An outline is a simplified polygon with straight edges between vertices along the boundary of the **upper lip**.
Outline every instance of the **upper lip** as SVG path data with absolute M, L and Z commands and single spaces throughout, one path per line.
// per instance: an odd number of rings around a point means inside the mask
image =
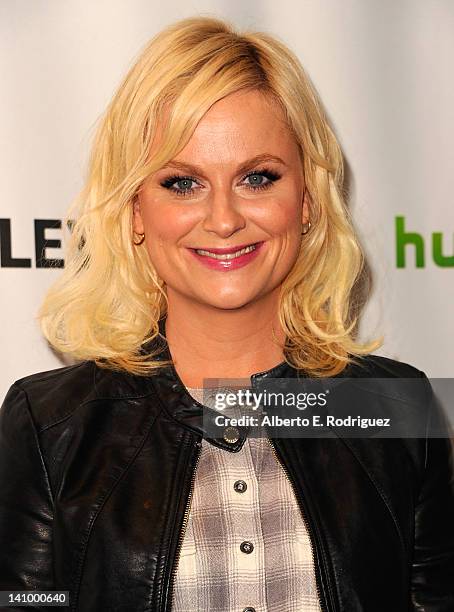
M 247 243 L 231 247 L 223 248 L 200 247 L 197 247 L 193 250 L 202 250 L 210 252 L 216 254 L 227 254 L 234 253 L 246 247 L 254 245 L 259 244 L 257 241 L 253 243 Z

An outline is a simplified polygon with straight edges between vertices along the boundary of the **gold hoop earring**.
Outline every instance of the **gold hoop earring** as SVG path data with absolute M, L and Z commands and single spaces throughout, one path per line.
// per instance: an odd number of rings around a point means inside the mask
M 141 238 L 139 242 L 136 242 L 133 237 L 133 244 L 137 246 L 141 245 L 144 242 L 145 238 L 145 234 L 143 232 L 142 234 L 138 234 Z M 134 235 L 134 232 L 133 233 Z
M 303 228 L 304 228 L 302 232 L 301 231 L 301 235 L 305 235 L 310 229 L 311 228 L 311 224 L 309 220 L 307 223 L 303 224 Z

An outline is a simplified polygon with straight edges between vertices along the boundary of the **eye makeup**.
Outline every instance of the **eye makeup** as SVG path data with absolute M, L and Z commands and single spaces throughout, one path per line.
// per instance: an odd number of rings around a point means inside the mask
M 160 185 L 168 190 L 178 196 L 189 196 L 194 194 L 196 190 L 194 187 L 187 186 L 183 187 L 175 187 L 175 184 L 182 183 L 198 183 L 198 179 L 192 176 L 186 175 L 174 174 L 159 183 Z M 246 184 L 247 188 L 253 191 L 259 191 L 268 189 L 277 181 L 281 178 L 281 174 L 268 168 L 261 168 L 249 172 L 242 178 L 242 183 L 251 177 L 261 177 L 266 179 L 266 182 L 259 182 Z

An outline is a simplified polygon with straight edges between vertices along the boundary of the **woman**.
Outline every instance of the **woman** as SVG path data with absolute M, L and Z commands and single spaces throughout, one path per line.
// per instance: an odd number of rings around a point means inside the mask
M 312 87 L 296 57 L 277 39 L 262 33 L 236 33 L 229 24 L 213 18 L 190 18 L 171 25 L 152 40 L 131 69 L 103 117 L 93 148 L 86 185 L 71 213 L 75 218 L 64 272 L 48 294 L 39 314 L 43 331 L 52 346 L 81 363 L 22 378 L 11 386 L 0 412 L 0 508 L 1 514 L 0 589 L 6 590 L 69 590 L 70 610 L 335 611 L 454 610 L 454 500 L 448 439 L 350 439 L 337 435 L 314 438 L 247 437 L 248 428 L 227 427 L 221 436 L 208 435 L 215 412 L 200 402 L 209 379 L 245 380 L 254 388 L 268 379 L 363 377 L 393 379 L 426 377 L 413 366 L 370 354 L 380 343 L 361 344 L 353 338 L 359 311 L 354 304 L 364 260 L 342 197 L 342 155 Z

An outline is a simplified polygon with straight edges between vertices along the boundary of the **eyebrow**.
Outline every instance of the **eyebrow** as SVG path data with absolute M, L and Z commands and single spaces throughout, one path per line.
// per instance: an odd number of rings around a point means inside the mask
M 240 173 L 244 172 L 253 166 L 267 162 L 276 162 L 285 166 L 289 165 L 277 156 L 266 153 L 264 153 L 251 158 L 241 163 L 237 170 Z M 161 171 L 170 167 L 189 172 L 203 176 L 204 172 L 199 166 L 184 162 L 179 162 L 175 160 L 171 160 L 160 169 Z

